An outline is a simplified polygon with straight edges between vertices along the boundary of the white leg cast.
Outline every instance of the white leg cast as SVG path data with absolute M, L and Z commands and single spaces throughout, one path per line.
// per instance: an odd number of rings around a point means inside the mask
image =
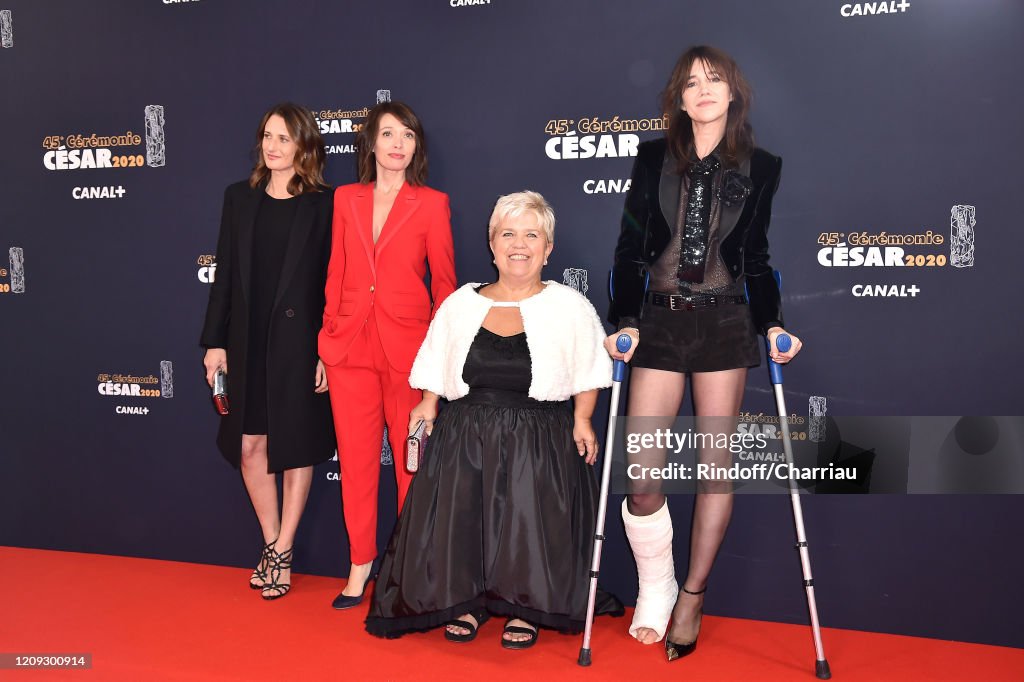
M 667 500 L 660 510 L 649 516 L 635 516 L 628 512 L 626 501 L 622 502 L 622 513 L 626 534 L 638 567 L 639 589 L 637 604 L 629 632 L 634 638 L 638 628 L 648 628 L 656 632 L 660 642 L 664 636 L 679 592 L 675 577 L 672 547 L 673 531 Z

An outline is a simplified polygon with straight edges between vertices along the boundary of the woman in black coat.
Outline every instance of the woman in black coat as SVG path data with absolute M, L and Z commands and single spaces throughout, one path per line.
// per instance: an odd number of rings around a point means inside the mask
M 264 599 L 275 599 L 289 592 L 293 540 L 312 483 L 312 466 L 332 457 L 335 445 L 325 371 L 317 353 L 317 337 L 321 327 L 327 264 L 329 259 L 333 200 L 322 178 L 325 159 L 323 141 L 312 113 L 294 104 L 281 104 L 266 112 L 257 133 L 257 163 L 249 179 L 226 188 L 217 253 L 217 273 L 211 291 L 200 344 L 208 348 L 204 360 L 208 384 L 219 369 L 228 373 L 230 411 L 221 421 L 218 437 L 220 451 L 241 473 L 263 533 L 264 550 L 250 581 L 251 588 L 261 590 Z M 282 509 L 278 505 L 276 473 L 284 471 Z
M 702 417 L 738 415 L 748 368 L 760 364 L 757 334 L 769 337 L 773 361 L 784 364 L 799 352 L 802 343 L 794 336 L 791 350 L 782 354 L 774 342 L 784 332 L 779 291 L 770 263 L 767 235 L 773 197 L 780 179 L 781 159 L 755 146 L 747 116 L 752 92 L 732 58 L 717 49 L 698 45 L 682 54 L 661 97 L 668 124 L 665 139 L 644 143 L 639 147 L 624 211 L 613 271 L 613 300 L 609 317 L 619 330 L 605 341 L 612 357 L 633 362 L 627 414 L 654 418 L 645 428 L 670 428 L 681 404 L 688 375 L 700 431 Z M 627 535 L 637 563 L 640 587 L 630 634 L 647 645 L 664 637 L 670 662 L 695 650 L 706 582 L 733 510 L 730 484 L 698 482 L 691 538 L 689 567 L 682 585 L 676 583 L 672 553 L 673 530 L 667 503 L 657 484 L 647 481 L 635 486 L 621 508 Z M 708 448 L 700 451 L 701 463 L 729 466 L 730 452 Z M 650 466 L 664 466 L 665 450 L 642 451 L 636 459 Z M 633 347 L 625 354 L 615 351 L 614 340 L 623 331 L 632 337 Z

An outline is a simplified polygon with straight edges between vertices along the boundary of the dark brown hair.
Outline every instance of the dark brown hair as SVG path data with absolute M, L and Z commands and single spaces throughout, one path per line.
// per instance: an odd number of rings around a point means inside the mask
M 374 147 L 380 125 L 380 120 L 384 114 L 391 114 L 414 133 L 416 140 L 416 149 L 406 172 L 406 181 L 413 186 L 422 186 L 426 183 L 428 165 L 426 141 L 420 120 L 409 106 L 401 102 L 393 101 L 378 104 L 371 109 L 357 136 L 358 177 L 360 183 L 366 184 L 376 180 L 376 161 L 374 155 Z
M 694 154 L 694 143 L 691 119 L 682 109 L 682 91 L 689 78 L 692 65 L 698 60 L 707 73 L 717 73 L 729 86 L 733 99 L 729 104 L 723 149 L 719 152 L 725 165 L 735 167 L 753 151 L 754 144 L 752 128 L 748 120 L 752 91 L 735 61 L 726 53 L 713 47 L 700 45 L 690 47 L 680 56 L 661 96 L 662 110 L 669 120 L 666 135 L 669 150 L 678 162 L 678 173 L 684 173 Z
M 323 174 L 326 158 L 324 142 L 313 114 L 307 109 L 297 104 L 286 102 L 274 106 L 264 114 L 257 131 L 254 151 L 256 163 L 249 179 L 250 186 L 256 188 L 268 179 L 271 171 L 266 167 L 262 151 L 262 146 L 265 129 L 270 118 L 275 115 L 282 116 L 289 134 L 297 146 L 294 161 L 295 172 L 287 187 L 288 192 L 293 196 L 310 192 L 324 191 L 327 187 L 323 178 Z

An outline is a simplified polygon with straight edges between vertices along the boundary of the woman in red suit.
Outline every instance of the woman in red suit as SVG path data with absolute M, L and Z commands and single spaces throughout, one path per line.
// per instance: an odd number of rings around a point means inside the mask
M 332 250 L 328 271 L 323 328 L 319 337 L 319 354 L 326 366 L 337 436 L 345 523 L 349 538 L 351 567 L 346 587 L 332 605 L 341 610 L 359 605 L 376 556 L 377 498 L 381 446 L 385 421 L 395 460 L 399 511 L 413 476 L 403 466 L 410 410 L 422 400 L 422 392 L 409 387 L 409 371 L 435 311 L 456 286 L 448 196 L 425 186 L 427 159 L 423 129 L 415 113 L 402 102 L 385 102 L 372 108 L 358 136 L 359 182 L 336 189 Z M 424 281 L 429 264 L 430 293 Z

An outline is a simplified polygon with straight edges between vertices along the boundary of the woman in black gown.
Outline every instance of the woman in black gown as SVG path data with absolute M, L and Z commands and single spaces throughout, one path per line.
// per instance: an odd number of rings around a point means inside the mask
M 293 542 L 312 481 L 312 466 L 332 457 L 334 439 L 325 371 L 317 356 L 317 337 L 322 321 L 333 202 L 322 177 L 325 159 L 322 138 L 311 112 L 294 104 L 281 104 L 265 113 L 257 133 L 257 163 L 249 179 L 227 187 L 217 250 L 217 268 L 200 343 L 208 349 L 204 358 L 207 380 L 212 386 L 215 371 L 231 369 L 229 376 L 230 412 L 221 420 L 217 443 L 226 459 L 240 470 L 263 533 L 264 552 L 248 583 L 270 601 L 288 593 Z M 275 473 L 283 471 L 283 500 L 279 510 Z
M 502 636 L 503 647 L 517 649 L 533 646 L 540 626 L 567 632 L 581 631 L 586 613 L 590 563 L 598 496 L 591 465 L 596 458 L 597 444 L 591 418 L 599 389 L 611 384 L 611 364 L 602 347 L 603 328 L 588 299 L 567 286 L 541 280 L 541 270 L 553 247 L 554 214 L 539 193 L 524 192 L 499 198 L 490 222 L 490 243 L 499 275 L 496 284 L 467 284 L 451 295 L 439 309 L 413 367 L 409 383 L 424 390 L 424 401 L 410 413 L 410 433 L 421 419 L 433 435 L 384 559 L 366 627 L 370 633 L 389 638 L 446 624 L 445 638 L 458 642 L 470 641 L 491 613 L 509 618 Z M 604 594 L 598 612 L 622 612 L 621 604 Z M 452 401 L 437 417 L 438 396 Z

